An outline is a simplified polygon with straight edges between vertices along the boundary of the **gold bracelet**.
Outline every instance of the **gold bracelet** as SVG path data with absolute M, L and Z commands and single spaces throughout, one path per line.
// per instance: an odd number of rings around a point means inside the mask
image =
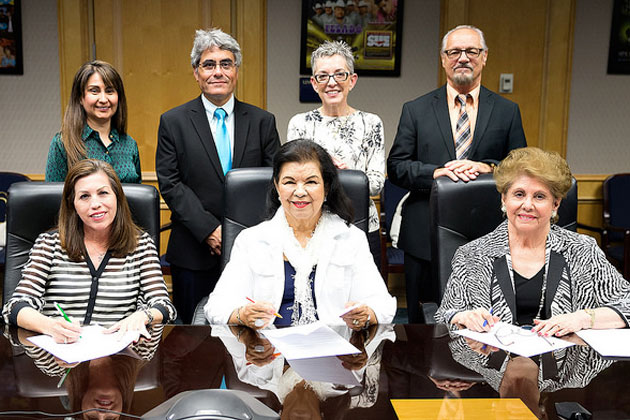
M 594 309 L 587 308 L 583 310 L 590 316 L 590 329 L 592 329 L 594 328 L 595 320 L 595 313 Z

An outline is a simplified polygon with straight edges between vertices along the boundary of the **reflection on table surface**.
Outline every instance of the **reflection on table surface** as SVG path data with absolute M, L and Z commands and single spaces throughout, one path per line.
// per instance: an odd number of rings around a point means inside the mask
M 170 326 L 154 331 L 152 340 L 142 340 L 126 353 L 73 366 L 61 386 L 57 386 L 69 367 L 40 349 L 26 346 L 28 331 L 9 329 L 0 340 L 0 385 L 0 411 L 17 410 L 38 410 L 50 413 L 66 413 L 92 407 L 104 408 L 140 416 L 183 391 L 225 388 L 245 391 L 286 418 L 362 419 L 397 419 L 390 399 L 443 399 L 445 403 L 458 398 L 520 398 L 537 417 L 555 419 L 557 402 L 576 402 L 594 414 L 595 419 L 630 418 L 630 396 L 625 386 L 630 373 L 630 362 L 605 360 L 587 346 L 578 345 L 536 358 L 515 357 L 461 337 L 451 337 L 443 326 L 419 325 L 377 326 L 355 334 L 345 327 L 336 330 L 362 352 L 356 355 L 338 357 L 338 369 L 346 369 L 356 376 L 358 385 L 326 383 L 306 379 L 280 355 L 263 336 L 247 328 L 223 326 Z M 75 418 L 127 418 L 90 413 Z

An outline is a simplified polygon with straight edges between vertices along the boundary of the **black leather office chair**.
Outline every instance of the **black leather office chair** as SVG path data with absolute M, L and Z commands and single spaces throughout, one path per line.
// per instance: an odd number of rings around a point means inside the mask
M 256 225 L 265 219 L 266 213 L 268 191 L 272 186 L 272 168 L 242 168 L 229 171 L 225 179 L 224 197 L 224 218 L 222 226 L 222 269 L 228 263 L 234 241 L 238 235 L 243 229 Z M 353 205 L 355 217 L 354 224 L 367 233 L 369 216 L 369 190 L 367 177 L 362 171 L 354 170 L 340 170 L 339 174 L 340 182 Z M 197 306 L 192 321 L 192 325 L 208 325 L 202 308 L 207 301 L 207 296 Z
M 7 234 L 5 274 L 3 292 L 3 305 L 11 296 L 21 277 L 22 269 L 28 260 L 29 252 L 39 234 L 55 227 L 62 197 L 63 183 L 28 182 L 13 184 L 9 190 L 9 197 L 7 209 Z M 123 189 L 129 203 L 134 220 L 138 225 L 149 233 L 155 242 L 157 249 L 159 249 L 159 195 L 156 189 L 151 185 L 124 184 Z
M 603 182 L 603 216 L 602 247 L 608 258 L 618 267 L 625 278 L 630 280 L 630 173 L 616 174 L 609 177 Z
M 451 273 L 451 261 L 457 248 L 494 230 L 503 220 L 500 195 L 497 190 L 492 174 L 482 174 L 473 182 L 454 182 L 447 177 L 440 177 L 433 182 L 430 201 L 432 221 L 431 225 L 433 269 L 433 279 L 439 286 L 439 297 L 443 296 L 448 279 Z M 559 220 L 557 225 L 576 232 L 577 224 L 577 182 L 573 179 L 572 187 L 558 209 Z M 431 315 L 438 306 L 422 304 L 427 322 L 434 320 Z
M 227 264 L 235 238 L 243 229 L 256 225 L 264 220 L 267 201 L 268 190 L 272 185 L 272 168 L 242 168 L 230 171 L 226 177 L 224 195 L 225 208 L 222 229 L 222 269 Z M 367 233 L 368 221 L 369 191 L 367 184 L 367 178 L 363 172 L 356 170 L 344 170 L 339 172 L 341 183 L 354 206 L 355 218 L 354 224 Z
M 6 206 L 8 198 L 8 190 L 13 183 L 30 181 L 29 177 L 20 173 L 8 172 L 0 172 L 0 224 L 3 224 L 6 220 Z M 0 242 L 0 270 L 3 271 L 5 263 L 5 248 L 4 244 L 6 240 L 6 232 L 3 227 L 2 232 L 3 236 Z

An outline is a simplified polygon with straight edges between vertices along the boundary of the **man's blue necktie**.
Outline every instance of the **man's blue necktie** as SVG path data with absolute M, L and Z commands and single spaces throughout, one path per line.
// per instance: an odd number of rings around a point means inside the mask
M 226 174 L 232 167 L 232 161 L 231 144 L 225 120 L 226 116 L 226 111 L 221 108 L 216 108 L 214 115 L 217 119 L 215 138 L 215 143 L 224 174 Z

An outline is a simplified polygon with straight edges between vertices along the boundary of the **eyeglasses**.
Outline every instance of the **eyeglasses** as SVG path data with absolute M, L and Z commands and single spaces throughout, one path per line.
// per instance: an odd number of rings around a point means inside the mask
M 331 78 L 332 78 L 337 82 L 342 82 L 347 80 L 350 74 L 349 72 L 340 71 L 333 74 L 320 73 L 313 76 L 315 80 L 319 83 L 328 83 Z
M 200 63 L 198 67 L 205 71 L 209 72 L 214 71 L 217 66 L 216 62 L 212 60 L 208 60 Z M 235 63 L 230 59 L 220 60 L 219 65 L 223 71 L 228 71 L 235 67 Z
M 465 53 L 468 58 L 476 58 L 485 50 L 478 48 L 468 48 L 464 49 L 451 49 L 443 51 L 449 59 L 454 59 L 460 57 L 462 53 Z
M 505 325 L 495 331 L 494 335 L 498 342 L 505 346 L 509 346 L 515 343 L 517 336 L 524 337 L 534 337 L 531 331 L 531 327 L 526 327 L 522 328 L 517 326 L 509 326 Z
M 544 340 L 548 344 L 553 347 L 553 343 L 543 336 L 539 336 L 530 330 L 534 327 L 531 325 L 515 326 L 507 325 L 503 326 L 495 331 L 494 335 L 498 342 L 504 346 L 509 346 L 515 343 L 518 337 L 519 340 L 523 338 L 533 338 L 538 337 Z

